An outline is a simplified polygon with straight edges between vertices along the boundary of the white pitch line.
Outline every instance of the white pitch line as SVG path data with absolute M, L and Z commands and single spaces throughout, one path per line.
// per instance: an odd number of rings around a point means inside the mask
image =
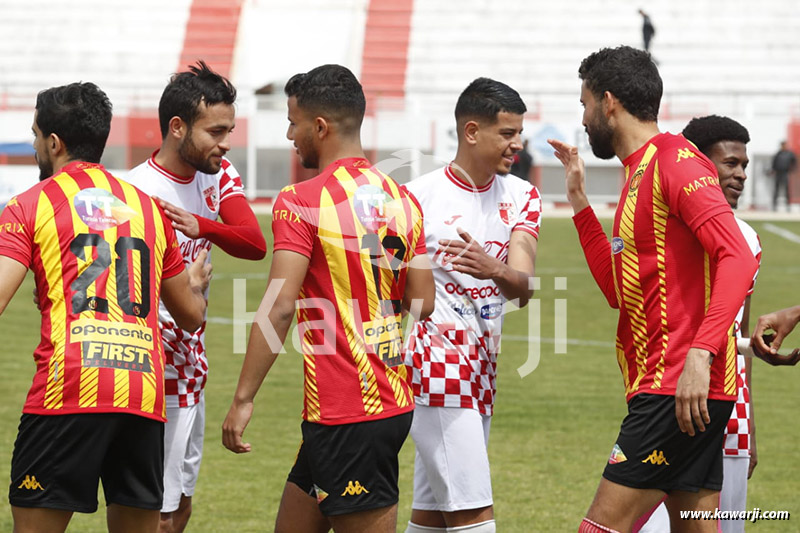
M 799 235 L 784 228 L 774 225 L 770 223 L 765 223 L 763 226 L 766 230 L 794 243 L 800 244 L 800 235 Z
M 557 342 L 563 342 L 563 339 L 548 338 L 532 337 L 516 335 L 503 335 L 502 339 L 510 341 L 523 342 L 543 342 L 549 344 L 554 344 Z M 581 346 L 593 346 L 607 348 L 613 348 L 616 344 L 605 341 L 578 339 L 570 338 L 566 340 L 566 344 Z M 252 323 L 252 320 L 241 319 L 237 321 L 231 318 L 223 317 L 208 317 L 206 322 L 217 324 L 229 325 L 240 324 L 248 325 Z

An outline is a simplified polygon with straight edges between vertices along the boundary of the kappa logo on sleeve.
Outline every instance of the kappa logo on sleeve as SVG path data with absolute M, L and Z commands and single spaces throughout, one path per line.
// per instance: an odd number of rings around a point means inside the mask
M 686 159 L 693 158 L 697 155 L 694 152 L 687 148 L 683 148 L 685 149 L 678 149 L 676 163 L 682 162 L 681 161 L 681 160 Z

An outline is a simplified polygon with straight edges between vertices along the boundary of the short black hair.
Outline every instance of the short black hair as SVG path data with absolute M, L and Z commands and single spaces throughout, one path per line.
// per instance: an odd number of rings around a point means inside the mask
M 627 112 L 642 121 L 656 122 L 658 116 L 661 98 L 663 93 L 663 83 L 657 68 L 649 53 L 627 46 L 620 46 L 615 48 L 604 48 L 591 54 L 582 61 L 579 70 L 579 78 L 585 82 L 587 87 L 598 100 L 602 98 L 603 94 L 607 91 L 617 98 Z
M 106 94 L 95 84 L 88 82 L 77 82 L 71 84 L 49 88 L 38 93 L 36 104 L 36 124 L 44 138 L 55 132 L 64 144 L 67 152 L 72 159 L 99 164 L 109 135 L 112 116 L 112 105 Z
M 738 122 L 730 118 L 716 115 L 703 116 L 705 117 L 693 118 L 682 131 L 683 136 L 690 141 L 703 153 L 707 156 L 711 147 L 715 144 L 722 141 L 736 141 L 746 144 L 750 141 L 749 131 Z
M 471 82 L 464 90 L 459 97 L 455 109 L 455 117 L 458 124 L 465 120 L 476 119 L 484 123 L 492 124 L 496 122 L 498 113 L 505 112 L 522 115 L 527 111 L 526 106 L 517 91 L 503 83 L 489 78 L 481 77 Z
M 223 103 L 229 105 L 234 105 L 237 94 L 236 89 L 228 79 L 215 72 L 203 61 L 199 60 L 196 64 L 188 67 L 188 71 L 173 74 L 161 97 L 158 110 L 159 114 L 159 121 L 162 139 L 166 137 L 169 129 L 169 122 L 176 115 L 190 127 L 198 117 L 200 104 L 203 103 L 207 106 Z
M 300 108 L 313 114 L 340 123 L 342 127 L 343 133 L 350 134 L 357 133 L 363 121 L 366 106 L 366 102 L 362 86 L 352 72 L 344 66 L 333 64 L 327 64 L 315 68 L 305 73 L 298 73 L 291 77 L 286 84 L 284 91 L 287 97 L 295 97 Z

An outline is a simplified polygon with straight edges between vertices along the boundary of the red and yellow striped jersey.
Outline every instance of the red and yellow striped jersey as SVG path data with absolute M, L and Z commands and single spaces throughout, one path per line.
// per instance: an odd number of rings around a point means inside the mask
M 707 349 L 714 355 L 710 376 L 709 399 L 734 400 L 736 359 L 735 342 L 731 334 L 737 308 L 744 299 L 746 288 L 752 277 L 743 281 L 741 295 L 731 297 L 723 312 L 707 320 L 713 289 L 734 292 L 736 283 L 727 286 L 715 281 L 718 260 L 709 255 L 698 237 L 699 228 L 717 216 L 729 219 L 734 232 L 714 234 L 732 250 L 738 250 L 752 258 L 721 190 L 715 166 L 685 138 L 665 133 L 656 136 L 623 161 L 626 178 L 614 220 L 610 254 L 613 283 L 606 287 L 607 297 L 620 311 L 616 342 L 618 359 L 628 399 L 639 393 L 674 395 L 688 350 L 692 347 Z
M 401 303 L 405 287 L 409 261 L 414 255 L 426 253 L 422 213 L 415 199 L 393 180 L 359 157 L 335 161 L 311 180 L 284 188 L 273 205 L 274 250 L 290 250 L 309 257 L 309 266 L 298 301 L 298 326 L 304 360 L 304 420 L 331 425 L 373 420 L 398 415 L 413 409 L 413 397 L 402 353 Z
M 179 274 L 184 268 L 173 229 L 152 199 L 134 187 L 112 176 L 99 164 L 72 162 L 55 175 L 11 199 L 0 217 L 0 254 L 16 260 L 33 270 L 42 314 L 41 341 L 34 353 L 36 370 L 23 412 L 44 415 L 101 412 L 124 412 L 164 421 L 164 356 L 158 324 L 158 305 L 162 279 Z

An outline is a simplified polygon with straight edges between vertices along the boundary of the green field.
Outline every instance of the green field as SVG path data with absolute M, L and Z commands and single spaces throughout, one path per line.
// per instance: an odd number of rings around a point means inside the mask
M 543 221 L 536 269 L 542 285 L 535 297 L 541 310 L 538 317 L 523 310 L 508 315 L 498 369 L 498 399 L 492 427 L 490 451 L 497 523 L 499 532 L 533 532 L 574 531 L 588 508 L 625 412 L 622 381 L 613 350 L 617 312 L 609 308 L 589 274 L 570 219 L 549 219 Z M 207 342 L 211 368 L 207 393 L 207 422 L 204 461 L 194 502 L 196 507 L 188 530 L 198 532 L 271 532 L 284 481 L 299 445 L 302 386 L 302 360 L 292 350 L 277 361 L 256 400 L 256 411 L 244 439 L 254 445 L 252 453 L 236 456 L 222 447 L 220 428 L 235 387 L 243 355 L 233 353 L 234 279 L 246 279 L 247 311 L 255 311 L 264 290 L 270 258 L 257 263 L 233 259 L 215 250 Z M 793 518 L 788 522 L 761 521 L 747 526 L 748 531 L 800 531 L 800 461 L 796 454 L 800 436 L 800 416 L 794 414 L 800 401 L 800 368 L 772 368 L 759 361 L 754 364 L 754 392 L 758 437 L 759 465 L 750 483 L 748 506 L 769 510 L 789 510 Z M 0 362 L 0 464 L 6 480 L 19 416 L 34 369 L 31 354 L 39 338 L 39 315 L 31 300 L 32 282 L 30 275 L 0 320 L 0 338 L 7 348 Z M 799 273 L 800 245 L 768 231 L 765 221 L 751 223 L 761 236 L 764 252 L 761 272 L 752 304 L 754 316 L 800 302 L 795 278 Z M 401 494 L 398 531 L 404 531 L 410 512 L 413 469 L 413 443 L 408 439 L 401 456 Z M 529 357 L 528 322 L 531 317 L 541 323 L 541 359 L 535 371 L 521 379 L 517 370 Z M 569 343 L 566 355 L 554 353 L 556 299 L 566 300 Z M 69 532 L 105 532 L 102 492 L 100 513 L 74 516 Z M 7 505 L 0 516 L 0 531 L 11 531 L 11 514 Z M 800 223 L 774 222 L 775 226 L 800 234 Z M 554 290 L 556 277 L 567 277 L 567 290 Z M 269 239 L 268 218 L 260 218 Z M 786 343 L 800 345 L 800 333 Z

